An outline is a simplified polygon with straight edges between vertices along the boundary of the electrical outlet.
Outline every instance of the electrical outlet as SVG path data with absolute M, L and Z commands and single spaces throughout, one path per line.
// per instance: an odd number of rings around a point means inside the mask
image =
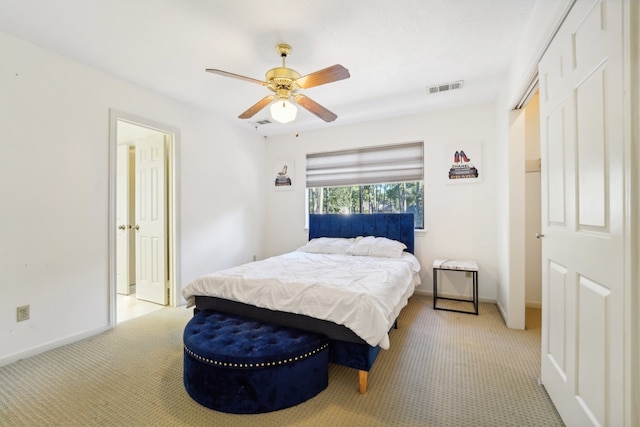
M 472 272 L 465 272 L 465 275 L 467 278 L 472 277 Z
M 24 306 L 17 307 L 17 322 L 19 322 L 27 320 L 30 318 L 30 305 L 26 305 Z

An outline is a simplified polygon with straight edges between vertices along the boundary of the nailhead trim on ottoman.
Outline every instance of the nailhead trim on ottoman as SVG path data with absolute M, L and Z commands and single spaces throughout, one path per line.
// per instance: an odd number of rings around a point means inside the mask
M 268 412 L 290 407 L 306 401 L 326 388 L 328 384 L 328 339 L 324 336 L 257 321 L 242 317 L 205 310 L 197 313 L 187 324 L 184 331 L 184 384 L 187 391 L 194 400 L 209 408 L 228 413 L 249 414 Z

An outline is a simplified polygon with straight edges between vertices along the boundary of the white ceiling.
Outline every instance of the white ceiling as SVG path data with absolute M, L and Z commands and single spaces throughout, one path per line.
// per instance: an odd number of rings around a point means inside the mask
M 270 118 L 267 107 L 248 121 L 236 117 L 271 91 L 258 85 L 204 72 L 205 68 L 217 68 L 263 81 L 266 70 L 282 65 L 274 46 L 284 42 L 293 47 L 286 65 L 304 75 L 338 63 L 350 70 L 351 78 L 305 90 L 305 94 L 339 116 L 335 122 L 328 124 L 300 108 L 297 120 L 288 126 L 276 123 L 259 126 L 256 131 L 263 135 L 274 135 L 493 101 L 514 53 L 535 0 L 171 0 L 0 0 L 0 31 L 7 33 L 181 102 L 210 110 L 215 115 L 244 128 L 253 129 L 255 121 Z M 464 79 L 464 89 L 430 95 L 425 87 Z

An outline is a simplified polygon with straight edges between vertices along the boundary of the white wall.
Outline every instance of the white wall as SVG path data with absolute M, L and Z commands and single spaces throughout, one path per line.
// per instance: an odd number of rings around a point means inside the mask
M 4 34 L 0 33 L 3 71 L 0 75 L 0 201 L 0 217 L 3 223 L 0 240 L 0 365 L 108 329 L 109 325 L 108 239 L 109 185 L 109 113 L 111 108 L 181 129 L 179 147 L 182 283 L 214 269 L 247 261 L 261 246 L 262 207 L 264 198 L 258 184 L 262 178 L 265 152 L 264 140 L 250 132 L 232 127 L 204 112 L 159 96 Z M 31 308 L 31 320 L 16 323 L 16 307 L 29 304 Z
M 495 301 L 496 293 L 497 266 L 495 237 L 497 228 L 495 204 L 497 183 L 495 149 L 495 108 L 492 103 L 463 108 L 396 119 L 384 120 L 305 133 L 269 138 L 267 144 L 267 161 L 270 166 L 276 159 L 291 158 L 295 160 L 294 190 L 290 191 L 277 191 L 273 189 L 271 172 L 266 175 L 264 188 L 267 195 L 265 255 L 273 255 L 293 250 L 308 240 L 305 225 L 305 155 L 309 153 L 423 140 L 425 145 L 425 232 L 416 232 L 416 254 L 422 265 L 422 285 L 418 292 L 432 293 L 432 263 L 435 258 L 473 259 L 479 263 L 479 293 L 481 300 Z M 481 143 L 483 148 L 482 183 L 455 185 L 447 184 L 447 174 L 452 161 L 451 154 L 445 149 L 452 143 L 459 144 Z

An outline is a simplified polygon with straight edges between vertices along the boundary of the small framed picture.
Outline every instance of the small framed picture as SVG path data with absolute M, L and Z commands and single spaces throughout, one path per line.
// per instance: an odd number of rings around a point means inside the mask
M 482 154 L 481 143 L 470 143 L 468 144 L 447 144 L 445 151 L 442 171 L 445 175 L 448 184 L 454 184 L 475 183 L 482 182 Z
M 294 183 L 293 179 L 295 170 L 293 159 L 281 159 L 274 161 L 271 178 L 273 183 L 274 188 L 278 191 L 292 190 L 294 187 Z

